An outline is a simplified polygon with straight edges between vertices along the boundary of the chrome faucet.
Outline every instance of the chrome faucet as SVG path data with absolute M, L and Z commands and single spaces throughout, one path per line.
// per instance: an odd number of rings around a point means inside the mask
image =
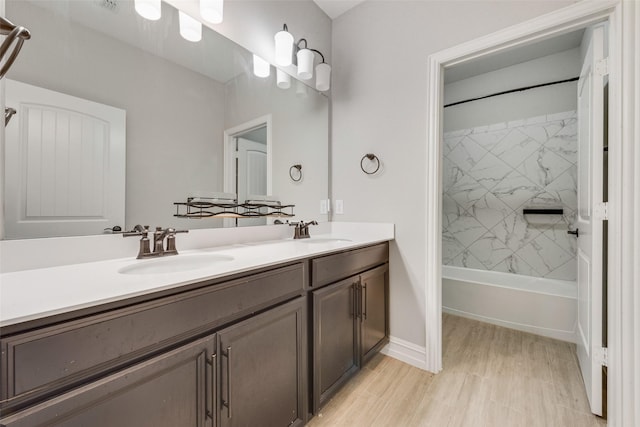
M 306 223 L 303 221 L 296 223 L 289 223 L 289 225 L 295 227 L 294 234 L 294 239 L 310 238 L 309 229 L 309 225 L 319 225 L 315 220 Z
M 136 225 L 132 231 L 123 233 L 123 237 L 141 236 L 139 251 L 137 257 L 139 259 L 158 257 L 168 255 L 177 255 L 178 253 L 175 243 L 175 233 L 187 233 L 189 230 L 176 230 L 173 228 L 162 229 L 162 227 L 156 227 L 156 229 L 153 233 L 153 252 L 150 247 L 149 230 L 149 226 Z M 167 242 L 166 247 L 164 243 L 165 238 Z

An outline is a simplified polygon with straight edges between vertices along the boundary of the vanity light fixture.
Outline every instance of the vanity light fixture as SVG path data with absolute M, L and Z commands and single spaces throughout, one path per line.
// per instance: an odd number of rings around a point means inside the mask
M 277 69 L 277 84 L 278 88 L 283 89 L 289 89 L 291 86 L 291 79 L 290 75 L 283 71 L 279 69 Z
M 324 62 L 317 65 L 315 69 L 316 71 L 316 89 L 320 91 L 326 91 L 330 89 L 330 77 L 331 69 L 330 65 Z
M 288 31 L 287 25 L 283 24 L 283 29 L 275 34 L 275 61 L 278 66 L 288 66 L 294 63 L 297 67 L 297 77 L 302 80 L 308 80 L 313 79 L 315 54 L 318 54 L 321 58 L 321 63 L 315 67 L 316 77 L 316 89 L 320 91 L 326 91 L 330 89 L 330 84 L 331 66 L 325 62 L 324 56 L 319 50 L 310 48 L 309 49 L 307 40 L 303 38 L 294 43 L 294 38 Z
M 305 80 L 310 80 L 313 76 L 313 68 L 314 56 L 313 51 L 305 47 L 306 48 L 299 49 L 296 54 L 298 67 L 297 71 L 297 75 L 300 79 Z M 301 39 L 304 40 L 306 46 L 306 40 Z
M 258 77 L 265 78 L 270 75 L 270 65 L 267 61 L 253 53 L 253 68 L 254 74 Z
M 182 37 L 186 40 L 193 42 L 197 42 L 201 40 L 202 36 L 202 24 L 197 20 L 183 12 L 179 10 L 179 30 Z
M 288 31 L 287 25 L 285 23 L 282 30 L 276 33 L 274 37 L 275 41 L 275 59 L 276 65 L 283 66 L 288 66 L 292 64 L 294 40 L 293 36 Z
M 134 7 L 137 13 L 141 16 L 146 19 L 155 21 L 161 18 L 161 0 L 134 0 Z
M 200 0 L 200 12 L 203 19 L 214 24 L 220 24 L 223 20 L 223 0 Z

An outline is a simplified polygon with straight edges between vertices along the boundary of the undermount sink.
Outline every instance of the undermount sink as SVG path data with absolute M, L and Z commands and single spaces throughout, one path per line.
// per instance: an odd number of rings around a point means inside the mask
M 216 264 L 232 261 L 234 259 L 232 256 L 216 254 L 189 254 L 182 255 L 163 257 L 145 261 L 141 261 L 124 267 L 117 271 L 121 274 L 158 274 L 182 272 L 210 267 Z
M 352 240 L 339 238 L 318 238 L 310 237 L 312 238 L 304 239 L 299 239 L 298 241 L 302 243 L 316 244 L 327 243 L 343 243 L 352 242 Z

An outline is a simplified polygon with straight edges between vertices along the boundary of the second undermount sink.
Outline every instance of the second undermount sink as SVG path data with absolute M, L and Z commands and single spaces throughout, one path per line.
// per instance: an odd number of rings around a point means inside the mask
M 235 257 L 219 254 L 185 254 L 183 255 L 171 256 L 136 262 L 117 270 L 121 274 L 161 274 L 190 271 L 210 267 L 220 263 L 232 261 Z

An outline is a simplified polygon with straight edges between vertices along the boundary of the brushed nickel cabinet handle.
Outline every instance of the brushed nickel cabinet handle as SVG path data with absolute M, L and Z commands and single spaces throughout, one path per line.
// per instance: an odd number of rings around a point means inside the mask
M 217 375 L 217 354 L 213 353 L 211 357 L 212 374 L 211 377 L 212 384 L 211 395 L 211 412 L 210 412 L 214 427 L 217 425 L 216 415 L 217 411 L 217 400 L 218 402 L 217 393 L 217 384 L 218 380 Z
M 355 317 L 356 310 L 355 308 L 356 300 L 355 291 L 356 293 L 355 283 L 352 283 L 350 287 L 349 297 L 350 315 L 351 317 Z
M 366 281 L 365 284 L 363 286 L 364 293 L 363 298 L 364 303 L 363 318 L 365 321 L 367 318 L 367 286 Z
M 231 398 L 230 400 L 231 394 L 231 383 L 230 378 L 232 373 L 231 366 L 231 347 L 229 346 L 226 350 L 226 354 L 222 354 L 227 358 L 226 364 L 227 372 L 227 400 L 223 400 L 222 404 L 228 408 L 227 418 L 232 418 Z
M 356 296 L 357 302 L 357 309 L 358 317 L 362 322 L 362 287 L 360 283 L 359 282 L 356 284 L 357 288 L 357 298 Z

